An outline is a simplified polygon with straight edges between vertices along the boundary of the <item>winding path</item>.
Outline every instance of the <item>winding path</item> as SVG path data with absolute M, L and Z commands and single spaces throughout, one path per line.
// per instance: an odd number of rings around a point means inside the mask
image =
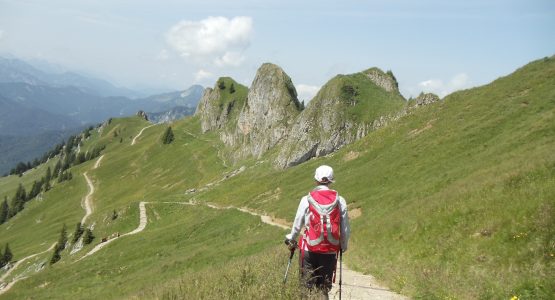
M 94 186 L 87 174 L 87 172 L 83 173 L 89 187 L 89 192 L 86 196 L 82 202 L 82 206 L 84 207 L 86 212 L 84 217 L 82 219 L 81 224 L 84 224 L 86 220 L 92 213 L 92 207 L 91 198 L 94 192 Z M 51 247 L 46 250 L 42 252 L 33 254 L 26 257 L 18 261 L 4 274 L 0 278 L 0 282 L 2 282 L 21 264 L 25 261 L 50 251 L 55 247 L 57 243 L 53 243 Z M 20 280 L 27 278 L 28 277 L 20 277 L 14 279 L 2 288 L 0 288 L 0 295 L 6 292 L 16 283 Z M 104 155 L 103 155 L 98 158 L 92 169 L 98 168 L 102 159 L 103 159 Z
M 84 172 L 83 175 L 85 178 L 87 182 L 89 188 L 89 192 L 85 197 L 82 202 L 82 206 L 85 210 L 85 214 L 81 221 L 81 224 L 84 225 L 88 217 L 92 214 L 93 210 L 92 205 L 92 196 L 94 192 L 95 191 L 94 186 L 90 178 L 88 177 L 87 172 Z M 98 158 L 93 168 L 94 169 L 98 168 L 102 159 L 103 159 L 104 155 L 103 155 Z
M 144 130 L 146 130 L 146 129 L 156 125 L 157 124 L 153 124 L 148 126 L 147 126 L 141 129 L 141 130 L 133 139 L 131 145 L 134 145 L 136 143 L 136 139 L 141 136 Z
M 3 282 L 18 266 L 27 260 L 50 251 L 55 247 L 57 243 L 54 243 L 53 245 L 46 250 L 42 252 L 36 253 L 28 256 L 18 261 L 4 274 L 0 277 L 0 282 Z M 5 286 L 2 288 L 0 288 L 0 295 L 1 295 L 6 292 L 16 283 L 20 280 L 27 278 L 28 277 L 20 277 L 14 279 Z
M 360 273 L 352 270 L 343 263 L 342 278 L 342 299 L 365 299 L 388 300 L 405 300 L 410 298 L 394 293 L 385 287 L 379 284 L 373 276 Z M 279 227 L 283 229 L 290 229 L 290 227 L 279 223 L 269 216 L 260 214 L 247 208 L 240 208 L 232 206 L 227 206 L 223 207 L 208 203 L 203 204 L 190 201 L 188 202 L 155 202 L 158 204 L 173 204 L 190 205 L 194 206 L 199 205 L 203 205 L 210 208 L 220 210 L 233 209 L 256 216 L 259 216 L 262 222 L 266 224 Z M 140 219 L 138 227 L 131 232 L 121 235 L 120 237 L 131 235 L 139 233 L 145 229 L 148 222 L 148 218 L 146 212 L 146 205 L 151 202 L 139 202 Z M 79 260 L 95 253 L 110 243 L 120 238 L 114 238 L 97 245 Z M 329 294 L 330 299 L 339 299 L 339 287 L 337 278 L 337 284 L 335 284 Z M 337 270 L 337 276 L 339 276 L 339 270 Z

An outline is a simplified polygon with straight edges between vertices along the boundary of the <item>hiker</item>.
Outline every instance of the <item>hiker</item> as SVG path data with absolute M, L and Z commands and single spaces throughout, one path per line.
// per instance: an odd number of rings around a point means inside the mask
M 290 234 L 286 235 L 285 242 L 292 252 L 297 245 L 296 240 L 303 231 L 299 239 L 301 279 L 309 290 L 317 289 L 322 295 L 322 299 L 328 299 L 328 293 L 331 289 L 337 263 L 338 254 L 347 250 L 349 236 L 350 232 L 346 201 L 336 191 L 329 188 L 330 184 L 334 182 L 333 170 L 330 166 L 322 165 L 315 170 L 315 177 L 317 187 L 301 199 Z

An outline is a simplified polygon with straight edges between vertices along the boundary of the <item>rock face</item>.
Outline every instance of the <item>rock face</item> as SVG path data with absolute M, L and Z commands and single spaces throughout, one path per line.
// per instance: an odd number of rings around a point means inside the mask
M 440 101 L 440 98 L 436 95 L 432 93 L 421 93 L 415 100 L 414 104 L 413 105 L 419 107 L 417 106 L 422 106 L 427 105 Z
M 274 146 L 287 135 L 290 127 L 293 123 L 301 110 L 301 105 L 298 100 L 295 88 L 289 76 L 279 66 L 265 62 L 258 70 L 255 78 L 249 90 L 247 100 L 239 116 L 236 131 L 222 136 L 224 143 L 231 146 L 242 145 L 240 151 L 236 153 L 237 158 L 251 155 L 258 158 L 269 149 Z
M 396 111 L 404 106 L 405 101 L 399 93 L 394 78 L 378 69 L 374 68 L 357 74 L 337 76 L 324 85 L 317 95 L 309 104 L 292 127 L 290 135 L 284 143 L 275 162 L 276 166 L 283 168 L 301 163 L 311 158 L 326 155 L 365 136 L 372 127 L 373 120 L 381 115 Z
M 247 92 L 247 88 L 239 84 L 229 77 L 221 77 L 217 82 L 214 88 L 206 88 L 202 97 L 196 109 L 195 116 L 199 116 L 201 124 L 202 133 L 210 131 L 221 129 L 236 119 L 232 120 L 232 115 L 238 115 L 238 112 L 244 105 Z
M 200 116 L 201 128 L 203 133 L 211 130 L 220 129 L 227 120 L 219 107 L 218 103 L 221 96 L 219 88 L 206 88 L 202 97 L 197 107 L 195 114 Z
M 376 85 L 382 88 L 388 92 L 398 92 L 398 85 L 396 80 L 392 73 L 390 72 L 384 74 L 384 72 L 377 68 L 372 68 L 365 71 L 364 70 L 364 74 Z
M 373 68 L 358 73 L 347 75 L 338 75 L 325 84 L 303 111 L 298 100 L 296 91 L 289 76 L 279 67 L 273 64 L 266 63 L 259 68 L 249 90 L 228 77 L 220 78 L 213 88 L 207 88 L 197 107 L 195 114 L 200 120 L 202 132 L 218 131 L 223 142 L 227 147 L 224 151 L 231 160 L 235 162 L 248 157 L 260 158 L 271 149 L 276 149 L 273 158 L 275 167 L 284 168 L 299 164 L 312 158 L 326 155 L 367 135 L 369 131 L 375 130 L 410 113 L 414 108 L 436 102 L 440 98 L 432 94 L 423 94 L 408 104 L 399 92 L 397 81 L 392 73 Z
M 139 110 L 136 115 L 145 120 L 148 121 L 148 117 L 146 113 L 144 111 L 140 110 Z

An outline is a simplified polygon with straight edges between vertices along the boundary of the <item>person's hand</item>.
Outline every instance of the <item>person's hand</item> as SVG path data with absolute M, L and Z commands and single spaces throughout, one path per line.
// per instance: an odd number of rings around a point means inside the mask
M 297 245 L 296 241 L 289 239 L 286 238 L 284 242 L 287 246 L 290 251 L 294 251 L 297 247 Z

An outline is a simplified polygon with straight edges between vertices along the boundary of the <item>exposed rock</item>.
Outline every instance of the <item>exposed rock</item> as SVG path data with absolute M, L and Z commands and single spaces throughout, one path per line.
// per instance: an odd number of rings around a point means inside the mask
M 148 121 L 148 117 L 146 113 L 147 112 L 145 112 L 141 110 L 139 110 L 136 115 L 145 120 Z
M 361 73 L 337 76 L 324 85 L 315 97 L 301 114 L 293 126 L 287 139 L 283 144 L 277 158 L 274 163 L 277 167 L 284 168 L 299 164 L 311 158 L 327 155 L 367 135 L 369 131 L 373 128 L 372 123 L 377 116 L 401 109 L 405 104 L 405 100 L 399 94 L 394 81 L 391 77 L 380 70 L 374 68 Z M 375 86 L 381 88 L 376 90 Z M 366 97 L 361 96 L 362 92 Z
M 398 92 L 398 86 L 397 82 L 395 78 L 391 72 L 385 73 L 377 68 L 372 68 L 362 72 L 375 84 L 383 89 L 388 92 Z
M 413 107 L 414 106 L 422 106 L 427 105 L 440 101 L 440 97 L 432 93 L 421 93 L 414 101 Z
M 202 133 L 210 131 L 221 129 L 230 123 L 237 120 L 233 120 L 232 116 L 236 114 L 238 115 L 238 111 L 242 108 L 246 98 L 247 88 L 239 84 L 229 77 L 221 77 L 213 88 L 206 88 L 202 97 L 196 109 L 195 116 L 199 116 L 201 124 Z M 230 89 L 232 85 L 234 89 Z
M 241 147 L 233 153 L 236 159 L 243 158 L 251 155 L 259 159 L 268 149 L 274 146 L 288 134 L 290 126 L 292 125 L 301 109 L 301 105 L 297 98 L 297 94 L 294 86 L 289 76 L 279 67 L 273 64 L 265 63 L 258 70 L 255 78 L 249 90 L 247 100 L 239 116 L 235 132 L 227 132 L 221 136 L 223 141 L 228 145 L 234 147 L 241 144 Z
M 207 88 L 198 106 L 195 114 L 200 120 L 202 132 L 218 131 L 223 142 L 227 147 L 222 153 L 235 162 L 248 157 L 260 158 L 269 150 L 278 145 L 276 157 L 272 158 L 275 166 L 283 168 L 299 164 L 312 158 L 331 154 L 342 147 L 364 137 L 371 131 L 382 127 L 410 113 L 414 108 L 436 102 L 440 98 L 432 94 L 423 94 L 408 104 L 399 92 L 398 85 L 393 73 L 374 68 L 354 74 L 336 76 L 323 86 L 315 97 L 304 110 L 298 100 L 295 88 L 289 76 L 278 66 L 266 62 L 259 68 L 250 89 L 238 84 L 230 78 L 220 78 L 213 88 Z M 233 94 L 231 85 L 235 85 L 237 92 Z

